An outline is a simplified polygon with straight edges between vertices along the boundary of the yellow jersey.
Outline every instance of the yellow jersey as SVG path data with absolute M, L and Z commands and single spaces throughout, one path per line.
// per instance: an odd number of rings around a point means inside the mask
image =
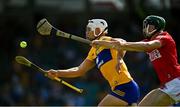
M 108 81 L 110 85 L 112 90 L 118 85 L 119 85 L 130 82 L 133 79 L 129 73 L 127 68 L 126 65 L 123 60 L 120 66 L 120 71 L 117 71 L 116 67 L 118 63 L 118 51 L 114 49 L 107 48 L 102 46 L 98 47 L 99 48 L 92 47 L 90 50 L 88 54 L 87 59 L 95 62 L 97 67 L 101 72 L 105 79 Z M 98 40 L 111 40 L 111 37 L 103 36 Z

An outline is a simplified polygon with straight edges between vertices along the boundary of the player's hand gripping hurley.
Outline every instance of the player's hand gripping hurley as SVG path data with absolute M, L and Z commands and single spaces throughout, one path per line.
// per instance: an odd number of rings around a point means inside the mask
M 89 44 L 92 42 L 88 40 L 77 36 L 75 35 L 70 34 L 62 31 L 58 29 L 53 26 L 44 18 L 45 19 L 40 20 L 37 25 L 37 31 L 42 35 L 46 35 L 46 36 L 50 35 L 54 35 L 59 36 L 70 39 L 84 43 Z
M 35 70 L 39 71 L 45 75 L 46 76 L 47 76 L 47 72 L 44 71 L 46 70 L 44 70 L 30 61 L 24 57 L 22 56 L 16 56 L 15 59 L 18 63 L 29 67 L 34 69 Z M 61 79 L 57 77 L 54 77 L 54 81 L 55 80 L 65 85 L 78 92 L 81 93 L 83 92 L 83 89 L 80 89 L 70 84 L 65 81 L 64 81 Z

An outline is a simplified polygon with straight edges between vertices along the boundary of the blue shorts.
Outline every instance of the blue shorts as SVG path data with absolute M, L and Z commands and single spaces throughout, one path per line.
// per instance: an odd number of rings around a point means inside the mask
M 130 105 L 133 103 L 137 103 L 139 98 L 140 98 L 140 92 L 139 87 L 136 83 L 135 81 L 130 81 L 130 82 L 116 86 L 114 90 L 110 92 L 112 93 L 109 93 L 114 96 L 127 102 L 129 106 Z

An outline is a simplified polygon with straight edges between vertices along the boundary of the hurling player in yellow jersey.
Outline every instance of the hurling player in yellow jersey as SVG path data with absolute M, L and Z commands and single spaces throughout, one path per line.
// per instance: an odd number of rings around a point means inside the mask
M 84 74 L 95 66 L 99 69 L 106 80 L 108 81 L 112 91 L 104 97 L 100 103 L 99 102 L 99 106 L 122 106 L 135 105 L 137 102 L 140 95 L 139 88 L 138 86 L 129 73 L 127 68 L 126 65 L 123 60 L 123 56 L 125 55 L 125 51 L 118 50 L 107 48 L 101 46 L 99 47 L 92 47 L 89 52 L 88 56 L 86 58 L 78 67 L 74 67 L 69 69 L 61 70 L 54 70 L 52 69 L 47 71 L 50 78 L 59 77 L 65 77 L 69 78 L 78 77 L 84 75 Z M 106 36 L 107 32 L 107 28 L 108 26 L 106 21 L 102 19 L 91 19 L 93 20 L 89 20 L 87 25 L 86 32 L 86 38 L 90 40 L 105 40 L 110 41 L 111 37 Z

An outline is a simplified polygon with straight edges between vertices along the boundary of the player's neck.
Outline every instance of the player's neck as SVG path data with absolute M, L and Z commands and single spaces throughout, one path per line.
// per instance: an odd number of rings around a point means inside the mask
M 159 34 L 163 32 L 164 31 L 162 31 L 155 33 L 151 38 L 151 40 L 155 39 Z

